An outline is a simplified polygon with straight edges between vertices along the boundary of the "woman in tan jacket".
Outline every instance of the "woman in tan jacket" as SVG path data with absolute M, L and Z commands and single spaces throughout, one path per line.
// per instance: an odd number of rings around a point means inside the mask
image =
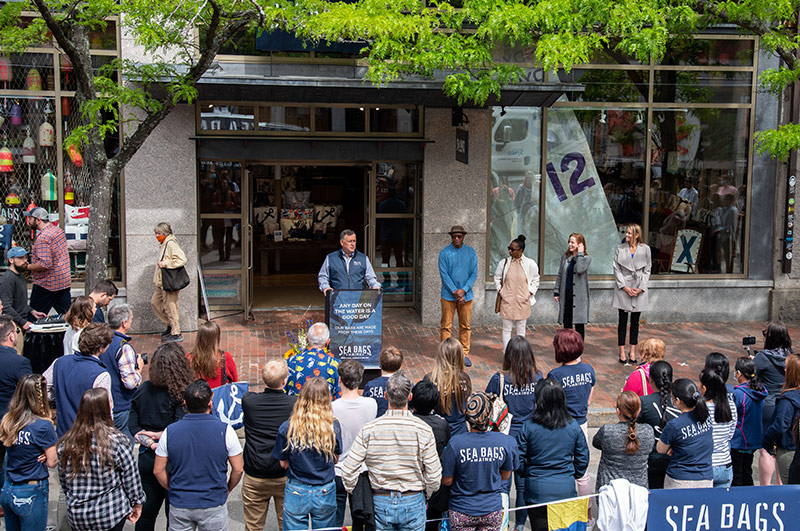
M 165 222 L 161 222 L 154 229 L 155 235 L 160 244 L 158 255 L 159 259 L 154 275 L 155 290 L 151 300 L 151 304 L 156 315 L 163 323 L 167 325 L 167 329 L 162 334 L 162 342 L 183 341 L 181 333 L 179 320 L 178 299 L 179 291 L 169 292 L 164 291 L 162 287 L 162 268 L 174 269 L 185 265 L 187 261 L 185 254 L 178 243 L 172 232 L 171 226 Z

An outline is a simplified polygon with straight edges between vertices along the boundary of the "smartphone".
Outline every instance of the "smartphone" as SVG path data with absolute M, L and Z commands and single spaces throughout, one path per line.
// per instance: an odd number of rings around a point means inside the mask
M 144 434 L 140 434 L 136 436 L 136 438 L 141 445 L 149 449 L 154 442 L 155 444 L 155 440 L 148 436 Z
M 755 345 L 756 343 L 756 337 L 754 336 L 744 336 L 742 340 L 742 345 L 744 346 Z

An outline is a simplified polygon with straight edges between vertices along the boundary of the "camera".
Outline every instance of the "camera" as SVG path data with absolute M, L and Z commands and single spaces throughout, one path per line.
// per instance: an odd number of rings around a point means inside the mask
M 744 336 L 742 339 L 742 345 L 744 346 L 755 345 L 756 343 L 756 337 L 754 336 Z
M 148 354 L 146 353 L 139 353 L 139 355 L 142 360 L 143 364 L 147 365 L 149 361 Z M 753 338 L 754 340 L 756 339 L 754 338 Z

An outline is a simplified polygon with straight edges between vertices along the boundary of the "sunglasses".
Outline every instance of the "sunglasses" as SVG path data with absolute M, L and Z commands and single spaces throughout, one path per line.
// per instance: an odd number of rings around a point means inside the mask
M 514 248 L 510 246 L 506 249 L 513 252 L 520 251 L 522 250 L 518 248 Z

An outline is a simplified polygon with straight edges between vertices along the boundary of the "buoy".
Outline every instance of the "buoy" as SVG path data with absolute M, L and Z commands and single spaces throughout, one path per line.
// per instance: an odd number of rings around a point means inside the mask
M 54 127 L 46 121 L 40 125 L 39 130 L 39 144 L 43 147 L 52 147 L 54 144 Z
M 41 196 L 43 201 L 57 201 L 57 178 L 49 169 L 41 178 Z
M 5 146 L 0 149 L 0 172 L 7 173 L 13 171 L 13 157 L 11 151 Z
M 36 161 L 36 146 L 35 141 L 31 138 L 29 129 L 26 132 L 27 135 L 22 145 L 22 158 L 24 163 L 29 164 L 34 164 Z
M 27 90 L 32 91 L 42 91 L 42 78 L 37 69 L 31 68 L 28 73 L 26 79 L 26 86 Z
M 71 175 L 68 171 L 65 173 L 66 181 L 66 185 L 64 189 L 64 203 L 68 205 L 73 205 L 75 197 L 74 190 L 71 184 Z

